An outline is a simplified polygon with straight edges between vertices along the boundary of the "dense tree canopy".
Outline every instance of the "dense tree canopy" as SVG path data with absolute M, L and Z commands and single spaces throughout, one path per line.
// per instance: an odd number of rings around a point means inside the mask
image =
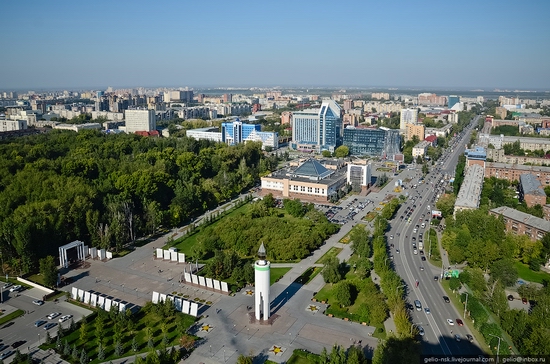
M 94 131 L 71 132 L 65 131 L 52 131 L 45 134 L 14 139 L 0 143 L 0 250 L 5 263 L 9 262 L 18 273 L 27 272 L 36 267 L 39 258 L 56 254 L 59 246 L 78 239 L 91 246 L 117 249 L 140 236 L 154 232 L 160 225 L 177 226 L 254 185 L 260 174 L 277 168 L 277 157 L 263 157 L 259 143 L 250 143 L 234 146 L 185 138 L 156 139 L 124 134 L 109 135 Z

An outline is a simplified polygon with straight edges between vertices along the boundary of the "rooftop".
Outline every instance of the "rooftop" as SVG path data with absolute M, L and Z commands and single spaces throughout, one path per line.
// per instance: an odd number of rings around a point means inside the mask
M 490 210 L 496 214 L 501 215 L 506 218 L 523 223 L 524 224 L 546 232 L 550 232 L 550 221 L 545 220 L 514 209 L 504 206 Z
M 455 208 L 458 207 L 473 209 L 479 207 L 479 202 L 483 180 L 484 174 L 484 170 L 482 166 L 478 165 L 470 165 L 466 171 L 463 183 L 458 194 L 455 204 Z
M 520 179 L 521 187 L 523 191 L 524 194 L 538 194 L 537 191 L 542 192 L 541 188 L 541 184 L 539 180 L 537 179 L 535 175 L 529 173 L 525 173 L 525 174 L 520 175 Z

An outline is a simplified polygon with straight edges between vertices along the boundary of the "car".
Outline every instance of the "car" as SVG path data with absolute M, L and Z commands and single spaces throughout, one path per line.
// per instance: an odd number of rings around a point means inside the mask
M 33 300 L 32 303 L 36 305 L 40 306 L 44 304 L 44 301 L 40 300 Z
M 13 352 L 12 350 L 7 350 L 9 351 L 4 352 L 1 354 L 0 355 L 0 360 L 4 360 L 5 359 L 14 353 Z
M 522 303 L 524 304 L 528 304 L 528 302 L 527 298 L 523 297 L 522 299 Z
M 16 292 L 20 290 L 21 288 L 22 290 L 22 286 L 20 285 L 16 285 L 12 287 L 11 287 L 9 291 L 12 292 Z
M 389 239 L 390 238 L 391 241 L 394 237 L 393 236 L 393 235 L 390 235 Z
M 50 320 L 55 318 L 61 315 L 61 313 L 57 312 L 52 312 L 54 313 L 50 313 L 47 317 L 49 320 L 50 318 Z
M 398 253 L 400 253 L 399 249 L 396 249 L 396 253 L 400 254 Z
M 429 308 L 427 307 L 424 309 L 426 314 L 430 314 L 431 312 Z
M 26 342 L 27 341 L 21 340 L 15 342 L 10 346 L 15 349 L 16 348 L 17 348 Z
M 48 322 L 44 320 L 37 320 L 34 324 L 35 327 L 39 327 L 45 324 L 46 323 Z
M 459 334 L 455 334 L 454 337 L 457 342 L 460 342 L 461 340 L 461 338 Z
M 413 236 L 412 239 L 412 241 L 416 241 L 416 237 Z
M 439 277 L 438 276 L 434 276 L 434 281 L 438 281 L 439 279 Z
M 423 336 L 425 335 L 425 332 L 422 326 L 418 326 L 418 330 L 420 335 Z
M 462 320 L 460 319 L 456 319 L 456 322 L 458 326 L 463 326 L 464 324 Z
M 9 347 L 9 346 L 5 344 L 1 344 L 0 347 L 0 352 L 4 350 Z
M 415 255 L 419 253 L 417 251 L 415 248 L 413 251 L 413 255 L 414 253 Z
M 472 335 L 468 334 L 467 333 L 466 337 L 468 341 L 472 342 L 474 339 Z
M 454 326 L 454 321 L 451 319 L 446 319 L 447 323 L 451 326 Z
M 420 266 L 420 270 L 423 271 L 424 269 L 424 267 L 422 266 Z
M 44 330 L 48 330 L 56 326 L 58 324 L 54 322 L 50 322 L 48 323 L 44 326 Z
M 422 256 L 421 259 L 422 261 L 426 261 L 426 260 L 425 256 Z M 423 270 L 422 268 L 421 270 Z
M 59 322 L 61 323 L 66 321 L 72 318 L 74 316 L 70 315 L 66 315 L 62 316 L 60 319 L 59 317 Z
M 12 286 L 13 284 L 11 282 L 7 282 L 3 285 L 3 289 L 6 289 Z
M 513 301 L 514 299 L 513 295 L 508 295 L 507 298 L 509 301 Z
M 443 296 L 443 299 L 445 303 L 450 303 L 450 300 L 448 296 Z
M 420 252 L 420 255 L 424 255 L 424 251 L 422 249 Z

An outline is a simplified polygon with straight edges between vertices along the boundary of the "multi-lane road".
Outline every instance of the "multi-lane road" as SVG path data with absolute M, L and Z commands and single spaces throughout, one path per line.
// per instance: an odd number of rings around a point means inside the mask
M 457 319 L 464 320 L 462 312 L 458 312 L 452 303 L 445 302 L 444 298 L 446 294 L 441 285 L 442 266 L 432 266 L 428 260 L 421 260 L 426 256 L 429 248 L 428 233 L 431 216 L 431 211 L 434 207 L 436 196 L 442 192 L 449 180 L 443 180 L 445 175 L 452 176 L 460 154 L 464 153 L 464 146 L 469 140 L 472 129 L 477 125 L 478 117 L 459 136 L 455 137 L 447 151 L 419 185 L 418 181 L 422 174 L 419 170 L 417 179 L 408 183 L 409 187 L 416 184 L 418 188 L 408 188 L 409 198 L 400 208 L 391 222 L 391 226 L 388 235 L 390 244 L 394 245 L 391 249 L 395 269 L 405 283 L 407 291 L 407 300 L 410 304 L 413 323 L 417 328 L 421 326 L 425 334 L 421 336 L 424 354 L 445 355 L 475 355 L 483 353 L 476 343 L 468 341 L 466 335 L 471 334 L 466 326 L 458 326 Z M 426 255 L 421 255 L 420 244 L 421 233 Z M 419 300 L 422 306 L 419 311 L 414 304 L 415 300 Z M 448 319 L 452 320 L 454 324 L 450 325 Z M 460 341 L 455 338 L 458 333 Z

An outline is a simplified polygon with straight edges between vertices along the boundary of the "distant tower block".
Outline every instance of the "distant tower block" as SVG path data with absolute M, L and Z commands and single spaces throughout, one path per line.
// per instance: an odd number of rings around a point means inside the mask
M 266 252 L 263 242 L 258 251 L 258 259 L 255 263 L 254 267 L 255 271 L 255 316 L 256 320 L 268 320 L 270 316 L 270 300 L 269 296 L 270 288 L 270 262 L 266 260 Z

